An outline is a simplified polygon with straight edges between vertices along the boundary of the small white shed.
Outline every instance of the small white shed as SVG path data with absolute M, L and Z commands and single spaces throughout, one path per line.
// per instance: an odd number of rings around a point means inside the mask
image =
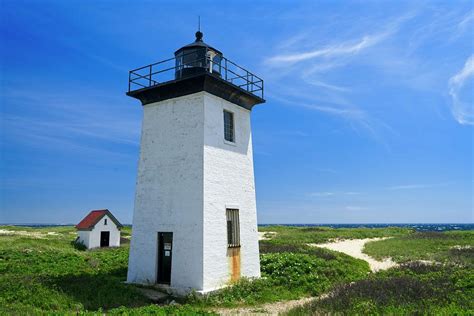
M 103 210 L 92 210 L 80 223 L 75 226 L 78 231 L 78 242 L 82 242 L 88 249 L 102 247 L 120 247 L 120 231 L 123 226 L 112 214 L 107 208 Z

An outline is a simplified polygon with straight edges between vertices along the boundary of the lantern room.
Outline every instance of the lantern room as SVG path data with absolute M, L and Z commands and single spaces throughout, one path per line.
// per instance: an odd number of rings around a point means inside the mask
M 207 72 L 207 73 L 211 73 L 220 77 L 221 73 L 221 63 L 224 55 L 218 50 L 203 42 L 203 33 L 199 31 L 195 33 L 196 39 L 195 41 L 177 50 L 175 53 L 176 66 L 175 79 L 180 79 Z

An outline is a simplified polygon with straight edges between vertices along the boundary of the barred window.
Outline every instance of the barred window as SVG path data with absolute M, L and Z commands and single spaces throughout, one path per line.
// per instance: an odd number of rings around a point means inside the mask
M 224 110 L 224 132 L 225 140 L 231 142 L 235 142 L 234 129 L 234 114 L 231 112 Z
M 237 209 L 226 209 L 227 225 L 227 231 L 228 247 L 240 247 L 240 231 L 239 214 L 239 210 Z

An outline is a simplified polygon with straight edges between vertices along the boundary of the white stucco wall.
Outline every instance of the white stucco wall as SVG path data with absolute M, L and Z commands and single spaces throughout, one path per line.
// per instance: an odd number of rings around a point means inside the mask
M 204 115 L 203 94 L 198 93 L 144 106 L 140 154 L 137 179 L 128 275 L 126 281 L 134 283 L 156 283 L 158 232 L 173 232 L 171 287 L 202 289 L 202 241 L 203 229 L 202 225 L 203 185 L 203 119 Z
M 204 289 L 209 290 L 221 287 L 229 282 L 231 274 L 231 267 L 227 255 L 227 239 L 226 208 L 239 208 L 240 226 L 240 238 L 241 276 L 252 277 L 260 277 L 260 268 L 256 210 L 256 204 L 250 114 L 251 112 L 237 105 L 210 94 L 206 93 L 205 98 L 204 156 Z M 235 143 L 230 143 L 224 140 L 224 130 L 223 113 L 224 109 L 234 114 Z
M 134 283 L 155 283 L 157 268 L 157 232 L 173 232 L 173 242 L 171 287 L 177 289 L 193 289 L 205 292 L 228 284 L 230 277 L 230 268 L 227 256 L 227 238 L 226 207 L 239 207 L 241 234 L 241 276 L 260 277 L 254 177 L 250 121 L 250 111 L 208 93 L 201 92 L 189 95 L 144 106 L 142 133 L 128 274 L 127 281 Z M 224 141 L 223 108 L 234 113 L 236 144 L 229 144 Z
M 90 235 L 90 231 L 85 231 L 79 230 L 78 233 L 79 240 L 78 241 L 83 243 L 88 249 L 90 249 L 89 245 Z
M 102 231 L 110 231 L 109 243 L 109 247 L 120 247 L 120 231 L 115 224 L 110 218 L 110 217 L 106 215 L 101 218 L 99 222 L 95 225 L 93 229 L 89 231 L 78 231 L 79 240 L 85 244 L 88 249 L 96 248 L 100 247 L 100 239 Z M 107 219 L 107 225 L 103 224 L 105 219 Z

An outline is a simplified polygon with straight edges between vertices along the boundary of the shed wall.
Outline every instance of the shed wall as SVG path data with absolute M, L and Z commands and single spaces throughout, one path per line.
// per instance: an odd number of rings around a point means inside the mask
M 81 231 L 79 230 L 78 232 L 79 242 L 81 242 L 89 249 L 90 249 L 89 245 L 90 237 L 90 231 Z
M 100 247 L 100 240 L 102 231 L 110 231 L 109 247 L 120 247 L 120 231 L 115 224 L 110 218 L 109 216 L 105 215 L 94 227 L 90 232 L 89 248 L 95 248 Z M 107 219 L 107 225 L 103 224 L 105 219 Z

